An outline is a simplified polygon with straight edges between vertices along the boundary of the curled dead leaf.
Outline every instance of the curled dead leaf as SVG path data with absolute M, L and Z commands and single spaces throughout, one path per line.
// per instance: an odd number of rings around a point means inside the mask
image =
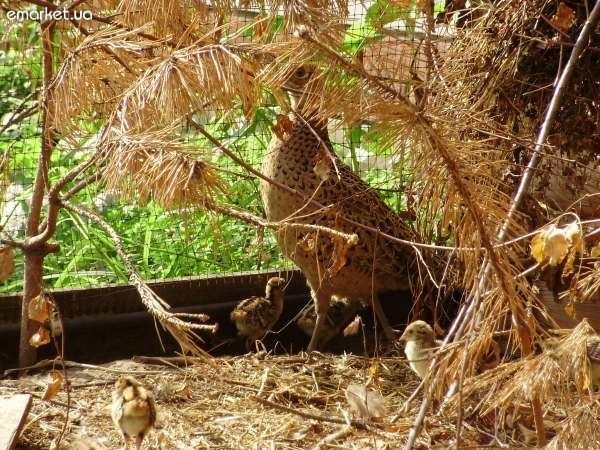
M 562 1 L 558 6 L 556 14 L 552 17 L 551 22 L 556 28 L 563 32 L 568 32 L 571 28 L 575 22 L 576 16 L 574 10 L 568 6 Z
M 185 400 L 190 400 L 191 398 L 191 392 L 190 388 L 188 384 L 184 384 L 181 388 L 177 390 L 177 396 Z
M 332 238 L 334 245 L 333 252 L 331 256 L 332 261 L 327 270 L 328 274 L 332 277 L 336 275 L 347 263 L 348 257 L 348 251 L 350 247 L 348 244 L 346 239 L 336 236 Z
M 343 331 L 343 335 L 346 337 L 355 335 L 359 332 L 362 321 L 361 317 L 357 314 L 354 319 L 349 323 Z
M 42 326 L 41 325 L 37 332 L 32 335 L 29 340 L 29 344 L 33 347 L 37 348 L 46 345 L 50 342 L 50 334 L 49 330 Z
M 280 139 L 284 139 L 286 135 L 290 135 L 293 125 L 288 115 L 282 114 L 276 115 L 276 122 L 272 128 L 273 133 Z
M 50 317 L 52 313 L 53 309 L 52 302 L 49 297 L 46 293 L 42 292 L 37 296 L 32 299 L 29 303 L 28 308 L 28 315 L 29 319 L 35 321 L 39 323 L 45 323 Z
M 59 371 L 53 370 L 48 374 L 48 382 L 46 386 L 46 389 L 43 395 L 43 400 L 51 400 L 56 397 L 58 392 L 61 388 L 63 383 L 63 376 Z
M 332 162 L 329 156 L 325 150 L 321 149 L 318 153 L 315 159 L 315 164 L 313 168 L 314 173 L 323 181 L 329 180 L 332 166 Z
M 15 271 L 14 258 L 14 250 L 10 247 L 0 248 L 0 282 L 6 281 Z
M 572 319 L 576 319 L 576 315 L 575 306 L 573 302 L 570 302 L 565 305 L 564 310 L 568 317 Z
M 53 309 L 49 319 L 50 330 L 52 337 L 57 337 L 63 335 L 63 329 L 62 322 L 57 310 Z
M 303 251 L 310 253 L 314 253 L 316 244 L 316 237 L 314 233 L 308 233 L 300 240 L 298 244 Z
M 334 276 L 347 264 L 348 258 L 348 253 L 349 249 L 358 243 L 358 237 L 356 234 L 352 234 L 349 238 L 345 238 L 338 236 L 331 237 L 334 245 L 331 257 L 331 262 L 327 270 L 329 276 Z M 341 226 L 340 221 L 336 216 L 335 224 L 335 228 L 339 230 Z
M 554 267 L 560 264 L 568 256 L 565 272 L 572 271 L 576 253 L 583 251 L 581 229 L 576 221 L 564 227 L 558 227 L 552 224 L 545 227 L 532 239 L 531 246 L 531 256 L 538 262 L 543 269 L 548 266 Z

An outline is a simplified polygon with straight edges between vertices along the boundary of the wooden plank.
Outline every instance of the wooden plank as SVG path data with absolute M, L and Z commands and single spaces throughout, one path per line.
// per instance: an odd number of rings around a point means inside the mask
M 31 395 L 27 394 L 21 394 L 8 397 L 0 397 L 0 450 L 13 450 L 20 435 L 21 430 L 25 424 L 25 420 L 29 412 L 31 405 Z
M 234 301 L 264 292 L 266 282 L 269 277 L 282 275 L 292 283 L 286 287 L 286 294 L 306 294 L 308 290 L 305 279 L 297 269 L 283 268 L 249 272 L 185 277 L 150 281 L 147 284 L 173 308 L 223 303 Z M 108 314 L 119 314 L 146 311 L 134 286 L 127 284 L 113 284 L 100 287 L 86 288 L 52 289 L 48 290 L 59 304 L 63 318 L 68 319 L 84 316 Z M 5 324 L 18 326 L 21 312 L 21 294 L 9 295 L 0 294 L 0 326 Z

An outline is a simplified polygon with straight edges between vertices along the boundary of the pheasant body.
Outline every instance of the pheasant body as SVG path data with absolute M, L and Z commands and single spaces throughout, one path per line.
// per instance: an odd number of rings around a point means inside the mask
M 399 216 L 386 205 L 374 189 L 356 175 L 336 155 L 329 139 L 326 123 L 292 113 L 287 121 L 289 129 L 280 136 L 273 135 L 261 170 L 270 179 L 294 189 L 300 196 L 285 190 L 261 179 L 261 195 L 267 217 L 271 221 L 287 220 L 291 222 L 324 226 L 349 234 L 357 233 L 358 244 L 343 249 L 339 241 L 324 232 L 310 232 L 291 228 L 278 230 L 276 237 L 282 252 L 302 270 L 310 286 L 318 314 L 326 314 L 332 296 L 370 303 L 371 299 L 376 301 L 378 292 L 408 289 L 408 250 L 399 244 L 384 240 L 375 233 L 351 222 L 356 222 L 397 237 L 409 237 L 410 231 Z M 316 327 L 308 350 L 316 349 L 319 327 Z
M 235 324 L 239 334 L 247 338 L 247 345 L 255 341 L 262 338 L 275 324 L 281 315 L 283 310 L 283 286 L 285 279 L 274 277 L 269 279 L 266 288 L 265 297 L 255 296 L 249 298 L 241 301 L 231 313 L 230 318 Z
M 136 449 L 140 449 L 144 438 L 156 421 L 156 408 L 154 398 L 151 392 L 147 390 L 134 378 L 130 376 L 123 376 L 116 381 L 113 396 L 111 415 L 116 426 L 120 431 L 125 441 L 125 449 L 129 449 L 129 438 L 134 437 L 136 441 Z
M 326 323 L 321 338 L 321 342 L 323 345 L 339 335 L 346 325 L 348 325 L 362 307 L 361 302 L 352 302 L 345 298 L 338 298 L 334 296 L 331 300 L 329 308 L 326 315 Z M 316 313 L 314 304 L 311 304 L 303 310 L 297 321 L 297 325 L 309 336 L 313 335 L 316 321 Z

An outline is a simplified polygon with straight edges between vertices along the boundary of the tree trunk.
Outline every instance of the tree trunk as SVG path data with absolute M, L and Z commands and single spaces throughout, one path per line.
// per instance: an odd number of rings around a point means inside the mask
M 28 307 L 31 300 L 41 293 L 42 289 L 42 282 L 43 260 L 44 256 L 43 252 L 26 250 L 24 257 L 24 290 L 23 295 L 19 349 L 19 367 L 23 367 L 31 365 L 35 362 L 36 356 L 36 349 L 29 344 L 29 338 L 36 332 L 39 325 L 28 319 Z

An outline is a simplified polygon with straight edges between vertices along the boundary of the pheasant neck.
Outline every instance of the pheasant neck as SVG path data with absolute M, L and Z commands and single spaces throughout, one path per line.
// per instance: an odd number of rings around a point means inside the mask
M 280 288 L 272 288 L 270 286 L 267 290 L 266 295 L 266 299 L 273 305 L 278 309 L 282 309 L 283 305 L 283 293 Z

